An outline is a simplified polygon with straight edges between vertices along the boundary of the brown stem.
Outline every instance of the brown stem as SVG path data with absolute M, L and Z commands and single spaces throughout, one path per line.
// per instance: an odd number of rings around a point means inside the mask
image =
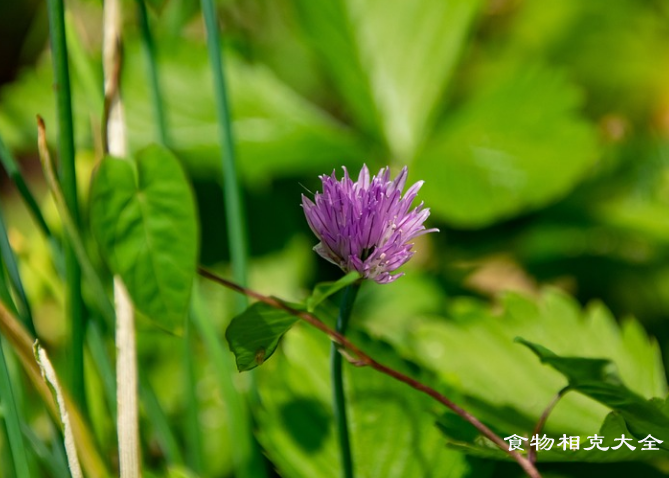
M 412 378 L 382 364 L 373 359 L 345 337 L 329 327 L 315 316 L 307 312 L 294 309 L 275 298 L 266 296 L 223 278 L 199 266 L 198 271 L 201 276 L 273 307 L 284 311 L 305 321 L 327 335 L 343 349 L 356 357 L 355 364 L 359 366 L 368 366 L 399 381 L 403 382 L 411 387 L 428 395 L 453 411 L 472 425 L 480 432 L 516 461 L 531 478 L 542 478 L 532 462 L 516 451 L 509 450 L 506 442 L 475 417 L 468 412 L 434 389 Z
M 562 397 L 569 389 L 569 387 L 566 387 L 561 390 L 558 393 L 551 401 L 543 412 L 532 433 L 532 437 L 536 436 L 540 433 L 544 426 L 546 422 L 548 417 L 554 408 Z M 533 465 L 536 461 L 536 456 L 538 452 L 538 448 L 539 444 L 537 439 L 537 443 L 534 447 L 530 446 L 528 453 L 528 459 Z

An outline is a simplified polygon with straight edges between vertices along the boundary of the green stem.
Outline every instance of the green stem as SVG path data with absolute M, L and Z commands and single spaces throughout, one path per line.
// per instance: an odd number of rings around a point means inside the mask
M 248 255 L 243 203 L 237 175 L 234 141 L 228 96 L 214 0 L 200 0 L 207 34 L 207 44 L 212 73 L 221 148 L 226 223 L 233 275 L 237 283 L 247 285 L 248 265 Z M 240 456 L 235 457 L 235 463 L 242 464 L 243 468 L 236 471 L 241 478 L 259 478 L 267 475 L 263 458 L 256 440 L 250 435 L 250 447 L 248 456 L 244 456 L 242 451 L 236 451 Z M 250 374 L 251 387 L 246 399 L 254 403 L 258 402 L 258 393 L 253 374 Z M 236 312 L 240 313 L 248 306 L 248 299 L 241 295 L 236 298 L 237 303 Z M 244 428 L 250 433 L 252 429 L 251 417 L 249 413 L 248 422 Z M 240 436 L 233 436 L 233 440 L 239 440 Z
M 183 458 L 178 443 L 163 409 L 150 382 L 147 378 L 144 382 L 140 382 L 139 391 L 145 412 L 154 430 L 154 435 L 167 461 L 171 465 L 183 465 Z
M 2 402 L 4 410 L 4 418 L 7 430 L 11 452 L 13 458 L 15 475 L 18 478 L 30 478 L 30 469 L 28 463 L 27 453 L 21 429 L 21 424 L 7 365 L 2 345 L 2 338 L 0 338 L 0 398 Z
M 33 336 L 37 336 L 32 316 L 31 310 L 19 272 L 17 261 L 10 244 L 6 227 L 1 212 L 0 214 L 0 271 L 2 266 L 3 262 L 7 270 L 10 281 L 13 288 L 17 294 L 18 298 L 18 304 L 22 321 Z
M 163 452 L 168 463 L 172 465 L 183 465 L 183 460 L 175 436 L 163 409 L 149 380 L 146 376 L 144 381 L 140 377 L 139 388 L 139 393 L 145 412 L 154 431 L 155 438 Z M 91 321 L 87 329 L 88 347 L 102 380 L 105 393 L 112 419 L 115 423 L 117 417 L 116 388 L 115 377 L 111 361 L 106 352 L 106 348 L 100 327 L 95 321 Z
M 75 161 L 74 128 L 65 26 L 63 0 L 48 0 L 49 29 L 54 73 L 54 89 L 56 93 L 58 126 L 59 173 L 65 201 L 77 228 L 80 223 L 79 210 L 77 194 Z M 84 363 L 85 318 L 83 300 L 81 294 L 81 271 L 71 244 L 65 243 L 65 255 L 67 316 L 71 318 L 71 390 L 76 404 L 86 414 Z
M 337 431 L 342 469 L 344 478 L 353 478 L 354 474 L 348 427 L 345 397 L 345 392 L 343 380 L 343 358 L 336 343 L 332 341 L 331 350 L 331 372 L 333 388 L 334 413 Z M 359 283 L 355 283 L 345 288 L 336 325 L 336 332 L 345 336 L 352 310 L 360 285 Z
M 235 150 L 231 122 L 230 111 L 224 72 L 224 65 L 219 40 L 215 9 L 213 0 L 201 0 L 207 35 L 207 43 L 212 70 L 215 99 L 221 145 L 225 203 L 228 236 L 230 247 L 233 276 L 236 282 L 243 285 L 247 285 L 247 250 L 246 231 L 243 207 L 236 168 Z M 241 295 L 238 300 L 238 312 L 244 311 L 249 301 Z
M 199 406 L 196 391 L 197 387 L 193 353 L 194 351 L 191 345 L 191 313 L 186 315 L 185 324 L 185 330 L 183 340 L 184 361 L 186 380 L 186 392 L 188 408 L 186 415 L 187 459 L 187 463 L 192 470 L 198 475 L 202 475 L 203 469 L 203 462 L 201 448 L 202 443 L 199 422 Z
M 11 152 L 0 136 L 0 162 L 15 185 L 25 204 L 36 222 L 39 229 L 45 237 L 51 249 L 55 266 L 59 273 L 64 271 L 61 245 L 54 236 L 46 221 L 34 196 L 31 192 L 24 178 L 16 160 Z
M 83 271 L 93 291 L 100 306 L 100 311 L 110 325 L 114 325 L 115 315 L 115 310 L 108 297 L 105 288 L 88 255 L 81 236 L 66 202 L 63 192 L 54 172 L 53 165 L 46 142 L 46 129 L 42 119 L 38 116 L 38 147 L 44 175 L 51 192 L 62 223 L 65 234 L 74 254 L 78 269 Z
M 39 437 L 28 425 L 23 424 L 22 429 L 23 434 L 33 451 L 42 467 L 49 471 L 50 475 L 55 478 L 72 478 L 67 465 L 66 460 L 63 456 L 64 452 L 59 446 L 52 449 L 44 442 L 43 438 Z
M 11 180 L 13 181 L 29 210 L 35 219 L 39 228 L 48 239 L 52 237 L 51 232 L 34 197 L 30 191 L 23 177 L 16 161 L 14 157 L 6 146 L 1 136 L 0 139 L 0 161 Z
M 237 391 L 234 382 L 234 375 L 236 368 L 229 352 L 219 339 L 220 334 L 216 329 L 210 319 L 210 314 L 205 309 L 198 286 L 196 286 L 193 293 L 192 306 L 192 316 L 193 322 L 198 331 L 211 358 L 211 362 L 217 364 L 216 368 L 218 384 L 226 406 L 230 434 L 234 439 L 235 446 L 232 458 L 234 462 L 234 467 L 240 478 L 253 478 L 267 476 L 263 461 L 251 432 L 251 421 L 248 407 L 242 397 Z
M 162 91 L 159 80 L 156 57 L 156 50 L 150 28 L 146 4 L 144 0 L 136 0 L 137 4 L 138 18 L 142 42 L 143 47 L 147 61 L 148 77 L 152 96 L 152 100 L 154 111 L 154 116 L 158 141 L 163 145 L 168 145 L 168 137 L 165 112 L 163 106 L 163 100 Z

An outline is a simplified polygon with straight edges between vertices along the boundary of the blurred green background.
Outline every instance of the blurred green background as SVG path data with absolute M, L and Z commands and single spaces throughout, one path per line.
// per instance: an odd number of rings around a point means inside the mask
M 426 180 L 419 197 L 433 211 L 427 224 L 442 231 L 417 241 L 415 259 L 405 267 L 407 276 L 388 286 L 365 286 L 355 320 L 356 337 L 381 356 L 399 356 L 509 433 L 527 432 L 563 381 L 512 340 L 515 335 L 541 335 L 543 344 L 560 353 L 613 358 L 629 386 L 646 396 L 665 396 L 669 341 L 669 9 L 667 1 L 598 0 L 219 0 L 220 24 L 225 47 L 236 140 L 247 211 L 254 288 L 292 300 L 301 299 L 316 282 L 339 278 L 340 272 L 310 251 L 315 242 L 303 218 L 299 195 L 320 188 L 317 176 L 335 169 L 409 165 L 410 181 Z M 219 146 L 209 67 L 199 3 L 192 0 L 149 0 L 150 22 L 156 41 L 160 77 L 165 96 L 170 147 L 179 155 L 192 180 L 200 213 L 201 263 L 225 271 L 228 258 L 220 180 Z M 306 356 L 325 371 L 326 340 L 300 327 L 289 335 L 281 353 L 258 372 L 263 408 L 258 413 L 259 440 L 283 477 L 333 477 L 328 387 L 303 366 Z M 35 114 L 56 125 L 45 4 L 39 1 L 0 2 L 0 134 L 20 160 L 34 190 L 41 191 L 48 217 L 57 222 L 37 162 Z M 516 465 L 473 459 L 447 449 L 435 426 L 435 407 L 367 371 L 354 371 L 362 388 L 356 429 L 374 430 L 390 444 L 387 461 L 372 459 L 360 476 L 515 476 Z M 66 2 L 81 192 L 86 199 L 90 173 L 100 150 L 101 86 L 101 1 L 79 0 Z M 62 355 L 66 354 L 61 285 L 49 259 L 49 252 L 8 179 L 0 175 L 0 198 L 44 342 Z M 125 3 L 123 90 L 131 151 L 155 140 L 156 130 L 133 0 Z M 223 402 L 211 381 L 216 368 L 202 353 L 197 362 L 205 458 L 201 476 L 229 476 L 231 468 Z M 185 411 L 184 392 L 168 382 L 178 358 L 169 353 L 176 339 L 140 322 L 140 362 L 177 427 Z M 571 397 L 557 408 L 546 429 L 556 433 L 595 434 L 606 410 L 582 397 Z M 587 464 L 545 464 L 546 476 L 663 476 L 669 465 L 664 457 L 647 464 Z M 232 297 L 208 287 L 208 309 L 222 333 Z M 162 458 L 146 430 L 145 461 L 161 477 Z M 396 396 L 408 402 L 383 400 L 390 422 L 373 415 L 375 386 L 380 395 Z M 110 422 L 99 409 L 94 428 L 109 449 Z M 386 428 L 403 437 L 420 437 L 420 446 L 384 435 Z M 415 448 L 434 458 L 415 465 Z M 619 333 L 614 319 L 634 316 Z M 358 446 L 375 441 L 368 435 L 358 438 Z M 91 378 L 91 394 L 101 385 Z

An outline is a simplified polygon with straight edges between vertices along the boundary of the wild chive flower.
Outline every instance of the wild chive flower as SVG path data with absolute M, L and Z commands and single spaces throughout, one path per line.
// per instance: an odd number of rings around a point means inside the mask
M 429 215 L 429 208 L 423 208 L 423 203 L 411 210 L 411 205 L 423 183 L 419 181 L 402 194 L 407 178 L 407 167 L 403 168 L 399 175 L 391 182 L 389 167 L 383 168 L 371 180 L 368 168 L 364 165 L 356 182 L 351 180 L 345 166 L 343 178 L 338 182 L 334 170 L 331 176 L 321 175 L 323 193 L 316 192 L 313 202 L 302 194 L 302 205 L 309 226 L 320 241 L 314 248 L 320 256 L 338 266 L 346 272 L 357 271 L 364 277 L 383 284 L 392 282 L 405 273 L 390 274 L 407 262 L 414 254 L 412 240 L 426 233 L 438 231 L 438 229 L 426 229 L 423 224 Z

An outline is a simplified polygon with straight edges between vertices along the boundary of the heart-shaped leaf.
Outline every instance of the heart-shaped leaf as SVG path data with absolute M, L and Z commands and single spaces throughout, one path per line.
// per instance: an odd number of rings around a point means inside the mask
M 110 157 L 103 160 L 94 178 L 91 193 L 91 226 L 102 253 L 113 273 L 121 276 L 137 309 L 152 319 L 169 326 L 179 323 L 187 313 L 197 258 L 197 229 L 194 197 L 186 177 L 176 157 L 167 150 L 158 146 L 151 146 L 136 154 L 134 161 Z

